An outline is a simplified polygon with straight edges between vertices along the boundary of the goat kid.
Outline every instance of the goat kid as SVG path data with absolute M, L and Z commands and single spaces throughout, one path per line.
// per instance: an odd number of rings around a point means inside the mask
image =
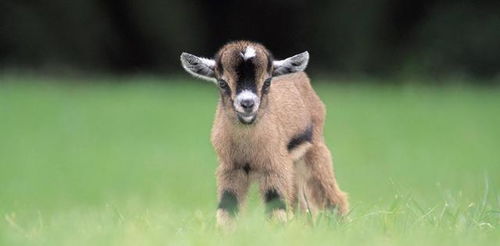
M 262 44 L 246 41 L 237 41 L 226 44 L 218 51 L 214 59 L 201 58 L 187 53 L 181 53 L 181 63 L 185 70 L 194 76 L 214 82 L 219 87 L 220 97 L 213 126 L 211 141 L 219 158 L 219 165 L 216 173 L 218 197 L 217 221 L 219 225 L 230 223 L 241 207 L 251 182 L 258 181 L 267 212 L 272 217 L 282 220 L 287 220 L 287 207 L 315 214 L 320 210 L 336 208 L 340 216 L 348 212 L 348 204 L 346 194 L 340 190 L 333 171 L 331 155 L 324 142 L 323 133 L 325 114 L 325 106 L 312 88 L 308 77 L 303 71 L 307 66 L 309 58 L 307 51 L 283 60 L 274 60 L 270 52 Z

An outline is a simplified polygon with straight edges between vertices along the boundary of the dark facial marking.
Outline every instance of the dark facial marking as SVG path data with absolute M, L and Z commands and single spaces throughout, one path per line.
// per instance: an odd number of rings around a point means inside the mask
M 236 197 L 234 193 L 229 191 L 224 191 L 222 195 L 221 199 L 218 206 L 218 209 L 221 209 L 227 211 L 231 216 L 235 216 L 238 212 L 238 202 Z
M 293 137 L 290 141 L 287 146 L 288 151 L 292 150 L 293 149 L 303 143 L 307 141 L 307 142 L 311 142 L 313 133 L 313 128 L 312 123 L 305 131 Z
M 269 189 L 265 194 L 266 212 L 269 213 L 275 210 L 281 209 L 284 210 L 286 209 L 286 205 L 279 194 L 275 189 Z
M 238 77 L 236 88 L 236 92 L 237 94 L 241 92 L 243 90 L 249 90 L 253 92 L 257 92 L 256 87 L 255 74 L 256 72 L 255 65 L 253 62 L 253 58 L 252 58 L 245 61 L 245 60 L 241 59 L 240 63 L 237 65 L 236 70 Z

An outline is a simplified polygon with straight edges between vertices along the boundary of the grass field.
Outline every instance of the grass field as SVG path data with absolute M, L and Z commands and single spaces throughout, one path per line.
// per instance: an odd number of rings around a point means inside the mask
M 240 216 L 236 230 L 232 234 L 215 229 L 215 178 L 216 158 L 209 141 L 210 130 L 218 94 L 212 84 L 191 80 L 171 80 L 148 77 L 96 79 L 96 83 L 82 83 L 85 79 L 42 79 L 31 76 L 2 76 L 0 88 L 0 245 L 423 245 L 500 245 L 500 89 L 465 86 L 432 86 L 428 85 L 374 86 L 367 83 L 314 83 L 315 88 L 327 105 L 326 141 L 333 153 L 339 182 L 344 190 L 349 193 L 352 210 L 348 221 L 340 222 L 326 214 L 314 221 L 297 216 L 284 226 L 267 221 L 256 190 L 252 191 L 246 211 Z

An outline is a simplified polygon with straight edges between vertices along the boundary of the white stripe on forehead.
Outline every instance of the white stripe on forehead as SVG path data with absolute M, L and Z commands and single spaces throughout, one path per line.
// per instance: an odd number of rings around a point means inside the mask
M 246 53 L 240 53 L 240 54 L 244 59 L 245 61 L 256 56 L 256 53 L 255 49 L 251 46 L 247 46 L 245 52 Z

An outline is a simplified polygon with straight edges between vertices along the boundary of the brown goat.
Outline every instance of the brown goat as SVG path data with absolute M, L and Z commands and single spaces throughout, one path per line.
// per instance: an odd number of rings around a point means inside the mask
M 288 207 L 315 213 L 319 210 L 330 208 L 337 208 L 340 215 L 344 215 L 348 210 L 347 196 L 340 189 L 334 176 L 331 155 L 324 142 L 323 133 L 325 114 L 325 107 L 311 86 L 308 77 L 303 71 L 307 66 L 309 54 L 305 52 L 283 60 L 274 60 L 270 52 L 262 44 L 246 41 L 236 41 L 224 45 L 213 59 L 202 58 L 186 53 L 181 54 L 181 62 L 186 71 L 198 77 L 213 81 L 218 85 L 220 93 L 211 139 L 220 163 L 217 170 L 218 199 L 217 224 L 226 224 L 236 215 L 245 198 L 250 183 L 255 180 L 260 183 L 260 191 L 266 204 L 266 209 L 270 216 L 286 221 Z

